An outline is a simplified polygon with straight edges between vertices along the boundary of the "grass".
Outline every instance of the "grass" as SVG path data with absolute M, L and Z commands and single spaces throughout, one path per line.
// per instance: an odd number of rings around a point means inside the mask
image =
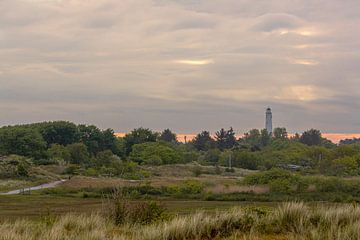
M 0 222 L 0 240 L 31 240 L 40 238 L 44 240 L 62 239 L 119 240 L 123 239 L 134 240 L 180 240 L 189 239 L 193 240 L 216 239 L 233 240 L 238 239 L 251 240 L 264 239 L 281 240 L 285 239 L 296 240 L 351 240 L 360 239 L 360 207 L 353 205 L 311 207 L 302 203 L 286 203 L 276 208 L 270 209 L 242 207 L 214 213 L 199 212 L 184 216 L 177 216 L 169 220 L 148 225 L 130 224 L 115 225 L 112 220 L 99 214 L 83 215 L 66 215 L 55 218 L 46 218 L 39 222 L 20 220 L 12 223 Z
M 84 214 L 92 214 L 101 211 L 103 206 L 103 200 L 99 198 L 87 198 L 40 195 L 15 195 L 11 196 L 0 196 L 0 221 L 9 220 L 13 221 L 19 219 L 30 219 L 35 220 L 47 215 L 58 216 L 65 215 L 69 213 Z M 201 210 L 206 212 L 225 211 L 235 206 L 263 205 L 272 206 L 276 206 L 276 203 L 269 203 L 233 202 L 229 201 L 225 202 L 214 201 L 180 200 L 164 199 L 160 202 L 170 213 L 182 215 L 186 215 Z M 142 201 L 133 201 L 137 203 Z

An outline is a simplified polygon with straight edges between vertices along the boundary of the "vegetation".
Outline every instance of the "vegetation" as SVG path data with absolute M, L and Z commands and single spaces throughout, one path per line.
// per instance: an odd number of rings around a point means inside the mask
M 112 218 L 108 218 L 107 215 L 94 214 L 90 215 L 67 215 L 60 217 L 45 217 L 39 222 L 20 220 L 14 223 L 4 222 L 0 223 L 1 240 L 14 240 L 20 239 L 24 240 L 37 239 L 40 235 L 42 239 L 126 239 L 133 240 L 142 239 L 146 240 L 171 239 L 199 239 L 297 239 L 351 240 L 360 239 L 360 209 L 356 206 L 324 206 L 310 207 L 302 203 L 286 203 L 276 208 L 253 207 L 235 208 L 229 211 L 212 213 L 199 212 L 188 216 L 176 216 L 168 220 L 137 222 L 123 224 L 114 222 Z

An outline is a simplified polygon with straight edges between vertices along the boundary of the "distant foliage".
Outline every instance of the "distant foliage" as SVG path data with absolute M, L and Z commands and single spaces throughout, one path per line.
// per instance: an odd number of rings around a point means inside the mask
M 30 128 L 22 126 L 18 126 L 14 127 L 4 127 L 0 129 L 0 154 L 5 155 L 15 154 L 19 155 L 32 157 L 37 158 L 41 158 L 45 156 L 46 146 L 47 145 L 40 133 L 40 132 L 35 129 Z
M 137 144 L 132 147 L 132 151 L 129 158 L 133 161 L 141 164 L 152 165 L 173 164 L 180 163 L 184 162 L 184 158 L 181 152 L 170 146 L 159 142 L 146 142 L 148 143 Z
M 317 145 L 321 145 L 322 141 L 321 131 L 315 129 L 311 129 L 307 131 L 306 131 L 302 134 L 300 138 L 300 142 L 309 146 Z
M 356 144 L 360 144 L 360 138 L 355 138 L 351 139 L 345 139 L 340 141 L 339 144 L 342 145 Z
M 131 224 L 139 224 L 144 225 L 166 220 L 169 218 L 169 215 L 164 208 L 159 203 L 151 201 L 135 202 L 128 200 L 124 194 L 121 189 L 119 189 L 113 193 L 111 197 L 108 202 L 108 206 L 106 206 L 106 211 L 109 217 L 116 225 Z
M 221 150 L 222 151 L 226 149 L 229 149 L 235 146 L 237 142 L 236 140 L 235 133 L 232 127 L 228 130 L 224 130 L 223 128 L 215 133 L 215 137 L 216 143 L 217 148 Z
M 200 133 L 191 141 L 192 146 L 199 151 L 206 151 L 210 149 L 215 148 L 216 143 L 214 139 L 211 137 L 210 132 L 206 131 L 204 131 Z
M 1 157 L 0 160 L 0 179 L 3 179 L 27 177 L 29 176 L 29 172 L 32 164 L 30 160 L 24 157 L 19 156 L 15 155 L 11 155 L 7 157 Z
M 124 138 L 125 142 L 126 155 L 128 155 L 131 153 L 133 145 L 138 144 L 140 144 L 150 142 L 156 142 L 158 137 L 158 133 L 154 132 L 149 129 L 145 128 L 138 128 L 133 130 L 128 134 L 126 134 Z
M 160 134 L 159 139 L 161 141 L 163 141 L 171 143 L 177 143 L 177 137 L 175 133 L 173 133 L 170 129 L 166 129 Z

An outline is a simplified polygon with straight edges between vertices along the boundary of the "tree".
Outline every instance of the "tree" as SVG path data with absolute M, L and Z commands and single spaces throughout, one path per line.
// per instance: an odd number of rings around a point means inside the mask
M 299 142 L 300 141 L 300 137 L 299 133 L 295 133 L 294 135 L 290 137 L 290 140 L 294 142 Z
M 48 156 L 52 159 L 60 159 L 67 162 L 70 162 L 71 158 L 71 156 L 69 150 L 65 146 L 58 144 L 52 144 L 50 148 L 47 150 Z
M 111 150 L 113 153 L 116 152 L 116 138 L 112 129 L 107 129 L 103 131 L 93 125 L 79 125 L 80 139 L 82 143 L 83 143 L 87 146 L 88 150 L 93 156 L 97 154 L 98 152 L 106 150 Z
M 273 131 L 273 138 L 275 139 L 279 139 L 284 140 L 288 139 L 288 134 L 286 128 L 275 128 Z
M 184 160 L 182 154 L 175 149 L 166 144 L 159 142 L 147 142 L 145 143 L 133 145 L 132 150 L 130 154 L 130 159 L 140 164 L 153 165 L 171 164 L 180 163 Z
M 241 138 L 240 142 L 246 146 L 249 146 L 253 151 L 260 150 L 262 145 L 261 142 L 261 134 L 259 130 L 257 129 L 253 129 L 248 132 L 244 134 L 243 138 Z
M 242 150 L 240 151 L 235 151 L 233 154 L 232 163 L 233 161 L 233 166 L 247 169 L 256 170 L 258 166 L 259 162 L 258 158 L 256 155 L 256 153 L 248 151 L 249 150 Z
M 22 126 L 18 126 L 14 127 L 5 127 L 0 129 L 0 154 L 6 155 L 13 154 L 17 154 L 17 155 L 33 157 L 37 159 L 44 157 L 46 148 L 46 143 L 40 133 L 36 129 Z
M 263 129 L 261 130 L 260 145 L 263 147 L 267 146 L 271 141 L 271 136 L 266 129 Z
M 87 149 L 88 152 L 94 155 L 96 155 L 97 152 L 101 151 L 101 148 L 102 134 L 100 129 L 93 125 L 79 125 L 80 139 L 82 143 L 86 145 Z
M 47 143 L 48 146 L 55 144 L 66 145 L 74 143 L 79 141 L 79 132 L 77 126 L 73 123 L 68 122 L 64 121 L 58 121 L 54 122 L 48 122 L 39 124 L 40 126 L 40 132 Z
M 119 157 L 115 156 L 111 150 L 104 150 L 106 151 L 102 151 L 98 153 L 97 152 L 96 159 L 96 165 L 99 167 L 104 166 L 108 166 Z
M 210 149 L 204 154 L 203 158 L 203 162 L 206 164 L 213 165 L 217 165 L 219 163 L 221 155 L 221 151 L 218 149 Z
M 125 149 L 126 155 L 129 155 L 132 150 L 132 146 L 136 144 L 139 144 L 149 142 L 156 142 L 156 141 L 158 137 L 158 133 L 154 132 L 147 128 L 139 128 L 132 130 L 130 133 L 126 134 L 124 138 L 125 142 Z
M 215 133 L 215 138 L 217 146 L 221 151 L 232 148 L 236 143 L 235 131 L 234 133 L 232 126 L 229 130 L 225 131 L 223 128 Z
M 338 176 L 353 176 L 358 175 L 358 164 L 356 160 L 354 158 L 350 157 L 342 157 L 344 158 L 335 159 L 332 164 L 332 174 Z
M 70 163 L 75 164 L 85 164 L 89 162 L 89 157 L 90 159 L 89 153 L 85 144 L 81 143 L 73 143 L 75 144 L 68 145 L 67 148 L 70 154 Z
M 126 147 L 126 143 L 124 139 L 125 138 L 119 137 L 117 139 L 116 137 L 115 144 L 115 151 L 113 151 L 113 153 L 120 157 L 125 157 L 126 153 L 125 155 Z
M 342 145 L 357 144 L 359 144 L 360 142 L 360 138 L 354 138 L 352 139 L 346 139 L 340 140 L 339 144 Z
M 197 134 L 197 136 L 192 140 L 191 144 L 199 151 L 206 151 L 212 148 L 214 148 L 215 144 L 215 142 L 213 138 L 211 137 L 209 132 L 207 131 L 202 131 L 201 133 Z
M 118 151 L 117 146 L 117 139 L 114 133 L 114 130 L 109 128 L 103 131 L 102 132 L 102 140 L 100 144 L 100 147 L 101 151 L 110 150 L 114 153 L 115 153 Z
M 172 143 L 176 143 L 177 141 L 177 137 L 175 133 L 173 133 L 170 129 L 166 129 L 160 134 L 159 139 L 161 141 L 163 141 Z
M 306 131 L 302 134 L 300 138 L 300 142 L 309 146 L 317 145 L 321 145 L 322 141 L 321 131 L 315 129 L 311 129 L 307 131 Z

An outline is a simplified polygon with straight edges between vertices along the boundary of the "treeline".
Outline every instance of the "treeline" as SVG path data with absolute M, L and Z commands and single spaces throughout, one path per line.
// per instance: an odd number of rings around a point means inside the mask
M 350 176 L 359 174 L 360 156 L 360 144 L 356 143 L 337 146 L 327 139 L 323 138 L 319 130 L 312 129 L 290 137 L 285 128 L 275 128 L 273 133 L 269 134 L 266 130 L 253 129 L 246 133 L 240 139 L 236 138 L 234 129 L 221 129 L 213 135 L 209 131 L 204 131 L 196 135 L 194 139 L 186 143 L 178 142 L 176 134 L 167 129 L 159 133 L 145 128 L 139 128 L 135 129 L 121 138 L 115 136 L 112 129 L 102 130 L 92 125 L 77 125 L 70 122 L 58 121 L 24 125 L 0 127 L 0 155 L 5 156 L 14 154 L 31 158 L 35 164 L 59 164 L 68 166 L 67 171 L 72 174 L 81 173 L 92 175 L 106 174 L 124 176 L 128 174 L 139 176 L 143 176 L 147 174 L 140 171 L 138 165 L 157 165 L 196 162 L 204 165 L 225 166 L 230 172 L 232 167 L 236 167 L 257 170 L 265 170 L 273 168 L 284 168 L 312 173 L 320 173 L 330 175 L 337 175 Z

